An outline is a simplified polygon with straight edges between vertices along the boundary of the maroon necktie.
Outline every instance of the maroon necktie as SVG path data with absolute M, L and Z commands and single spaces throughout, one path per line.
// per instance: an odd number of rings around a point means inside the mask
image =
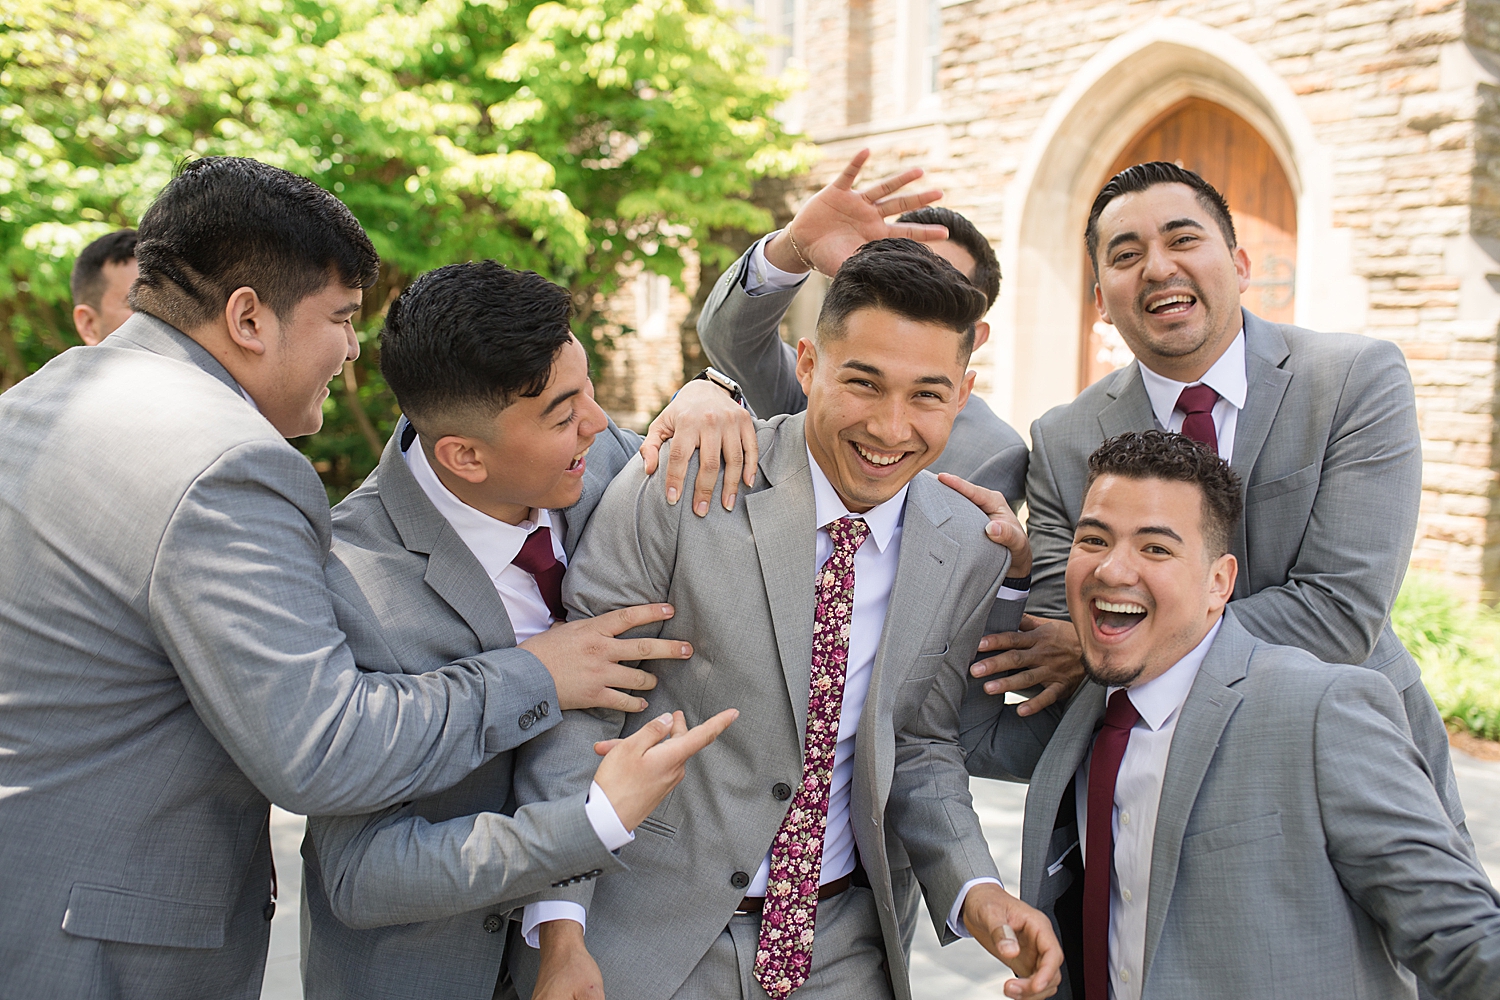
M 1175 407 L 1186 415 L 1180 432 L 1191 439 L 1207 446 L 1217 454 L 1218 450 L 1217 431 L 1211 413 L 1220 396 L 1215 390 L 1203 383 L 1182 389 Z
M 1112 823 L 1116 780 L 1132 729 L 1139 717 L 1125 690 L 1121 688 L 1110 697 L 1101 728 L 1095 738 L 1089 767 L 1083 911 L 1084 1000 L 1109 1000 L 1109 935 L 1113 849 L 1114 845 Z
M 529 534 L 524 544 L 512 563 L 530 574 L 534 577 L 543 598 L 555 620 L 562 621 L 567 618 L 561 595 L 565 568 L 554 554 L 550 531 L 546 526 L 539 526 Z

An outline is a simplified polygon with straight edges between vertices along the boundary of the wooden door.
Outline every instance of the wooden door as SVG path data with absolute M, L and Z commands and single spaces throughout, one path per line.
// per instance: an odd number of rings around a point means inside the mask
M 1240 299 L 1245 307 L 1265 319 L 1291 323 L 1294 310 L 1294 277 L 1296 266 L 1296 206 L 1290 183 L 1273 150 L 1253 127 L 1225 107 L 1194 97 L 1174 106 L 1145 128 L 1116 159 L 1100 184 L 1132 164 L 1159 160 L 1173 162 L 1193 170 L 1216 187 L 1229 203 L 1239 245 L 1247 251 L 1251 266 L 1252 286 Z M 1094 305 L 1094 274 L 1085 252 L 1080 361 L 1080 389 L 1131 360 L 1131 355 L 1113 327 L 1103 323 Z

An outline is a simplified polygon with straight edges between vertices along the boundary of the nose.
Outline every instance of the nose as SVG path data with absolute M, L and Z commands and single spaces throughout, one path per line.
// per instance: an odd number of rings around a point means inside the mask
M 1144 264 L 1142 274 L 1145 280 L 1154 283 L 1165 281 L 1174 275 L 1177 270 L 1176 262 L 1171 255 L 1165 252 L 1165 248 L 1153 243 L 1146 248 Z
M 885 446 L 895 447 L 909 440 L 910 423 L 905 399 L 897 394 L 892 393 L 876 406 L 867 423 L 867 430 L 878 443 Z
M 1128 547 L 1116 545 L 1110 548 L 1096 566 L 1093 574 L 1098 581 L 1110 587 L 1132 586 L 1137 582 L 1137 574 L 1133 565 L 1132 554 Z
M 608 425 L 608 417 L 592 395 L 587 393 L 580 393 L 579 397 L 582 410 L 579 423 L 579 434 L 590 439 L 603 432 Z
M 346 353 L 346 359 L 351 362 L 358 359 L 360 355 L 360 346 L 358 340 L 357 334 L 353 326 L 352 321 L 346 321 L 345 327 L 347 348 Z

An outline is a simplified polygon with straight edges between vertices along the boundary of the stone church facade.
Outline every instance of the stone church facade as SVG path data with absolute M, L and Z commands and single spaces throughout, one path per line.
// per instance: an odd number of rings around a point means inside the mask
M 753 0 L 773 67 L 799 72 L 807 85 L 784 109 L 786 120 L 818 143 L 825 158 L 811 184 L 821 183 L 859 148 L 873 148 L 870 178 L 920 163 L 950 206 L 970 217 L 995 245 L 1004 271 L 1002 294 L 990 318 L 996 334 L 975 360 L 981 392 L 1024 434 L 1035 417 L 1127 359 L 1117 335 L 1094 313 L 1082 233 L 1091 197 L 1114 171 L 1140 159 L 1175 159 L 1207 176 L 1229 199 L 1254 269 L 1246 306 L 1264 316 L 1317 329 L 1359 332 L 1394 341 L 1405 351 L 1415 383 L 1425 456 L 1423 506 L 1412 567 L 1441 574 L 1464 595 L 1493 600 L 1500 589 L 1500 511 L 1495 443 L 1497 335 L 1500 301 L 1500 3 L 1451 0 L 1201 0 Z

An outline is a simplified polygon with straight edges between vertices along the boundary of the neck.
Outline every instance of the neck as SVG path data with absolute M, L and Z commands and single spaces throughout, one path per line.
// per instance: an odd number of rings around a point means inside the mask
M 459 477 L 435 460 L 434 456 L 424 451 L 424 455 L 437 478 L 451 493 L 466 505 L 502 522 L 517 525 L 529 519 L 533 510 L 532 506 L 492 500 L 484 496 L 482 487 Z

